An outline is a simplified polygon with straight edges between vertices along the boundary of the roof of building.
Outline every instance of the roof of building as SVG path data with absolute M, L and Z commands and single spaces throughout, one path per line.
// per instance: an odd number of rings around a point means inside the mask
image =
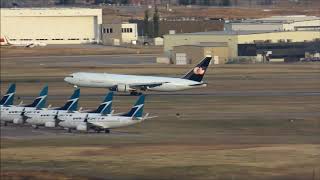
M 171 34 L 167 34 L 164 36 L 185 35 L 219 35 L 223 36 L 228 35 L 247 35 L 258 34 L 275 33 L 279 33 L 296 32 L 306 32 L 304 31 L 274 31 L 270 30 L 266 31 L 259 31 L 255 30 L 257 31 L 211 31 L 203 32 L 185 33 Z M 316 30 L 312 30 L 314 31 L 306 31 L 309 32 L 320 32 L 320 31 Z
M 172 34 L 175 35 L 242 35 L 259 34 L 270 33 L 277 32 L 281 32 L 279 31 L 209 31 L 205 32 L 198 32 L 190 33 L 186 33 Z
M 228 45 L 228 43 L 224 42 L 202 42 L 195 44 L 179 45 L 175 47 L 187 46 L 191 46 L 202 47 L 227 47 Z
M 247 22 L 248 24 L 255 23 L 265 23 L 278 24 L 289 23 L 306 21 L 319 20 L 320 20 L 320 17 L 315 16 L 297 15 L 294 15 L 290 16 L 274 16 L 265 18 L 255 19 L 247 19 L 243 20 L 231 21 L 231 23 L 242 23 L 246 24 Z

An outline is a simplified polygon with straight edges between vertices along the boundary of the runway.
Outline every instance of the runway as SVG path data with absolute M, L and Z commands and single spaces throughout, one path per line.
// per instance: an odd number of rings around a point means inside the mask
M 2 61 L 10 61 L 10 63 L 18 63 L 16 64 L 23 63 L 29 66 L 35 65 L 39 65 L 49 67 L 66 67 L 81 66 L 85 67 L 96 66 L 101 66 L 115 64 L 151 64 L 156 63 L 156 55 L 83 55 L 81 56 L 48 56 L 26 57 L 11 57 L 1 58 Z
M 147 96 L 154 96 L 158 97 L 165 96 L 193 96 L 220 97 L 277 97 L 281 96 L 292 97 L 315 96 L 320 97 L 320 92 L 296 91 L 242 91 L 235 91 L 213 92 L 154 92 L 150 91 L 145 93 L 143 93 Z M 101 99 L 104 95 L 105 97 L 106 93 L 96 93 L 84 94 L 82 93 L 80 98 Z M 69 96 L 67 95 L 49 95 L 48 99 L 49 98 L 62 100 Z M 128 93 L 119 93 L 115 92 L 114 96 L 133 96 Z M 34 96 L 21 96 L 17 95 L 22 99 L 30 100 L 34 99 Z

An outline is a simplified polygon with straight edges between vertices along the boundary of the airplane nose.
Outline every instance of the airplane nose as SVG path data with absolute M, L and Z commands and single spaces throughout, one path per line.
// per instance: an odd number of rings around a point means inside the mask
M 70 77 L 66 77 L 65 76 L 64 81 L 70 84 L 72 84 L 72 78 Z

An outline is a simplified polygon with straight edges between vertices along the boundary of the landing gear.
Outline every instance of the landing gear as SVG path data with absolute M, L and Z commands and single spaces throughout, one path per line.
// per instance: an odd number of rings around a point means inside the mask
M 67 128 L 67 132 L 69 133 L 73 133 L 72 132 L 71 128 Z
M 9 125 L 7 124 L 9 123 L 5 121 L 3 124 L 5 126 Z
M 40 128 L 36 125 L 33 125 L 31 126 L 35 129 L 36 129 Z
M 143 94 L 140 92 L 135 91 L 131 91 L 130 94 L 130 95 L 134 96 L 138 96 Z
M 106 129 L 104 130 L 106 134 L 109 134 L 110 132 L 110 130 L 108 129 Z

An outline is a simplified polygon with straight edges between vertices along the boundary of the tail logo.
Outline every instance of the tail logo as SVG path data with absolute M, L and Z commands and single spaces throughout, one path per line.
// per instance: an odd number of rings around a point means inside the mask
M 206 70 L 202 68 L 204 67 L 195 67 L 193 71 L 195 73 L 193 74 L 200 75 L 204 75 L 205 71 Z

